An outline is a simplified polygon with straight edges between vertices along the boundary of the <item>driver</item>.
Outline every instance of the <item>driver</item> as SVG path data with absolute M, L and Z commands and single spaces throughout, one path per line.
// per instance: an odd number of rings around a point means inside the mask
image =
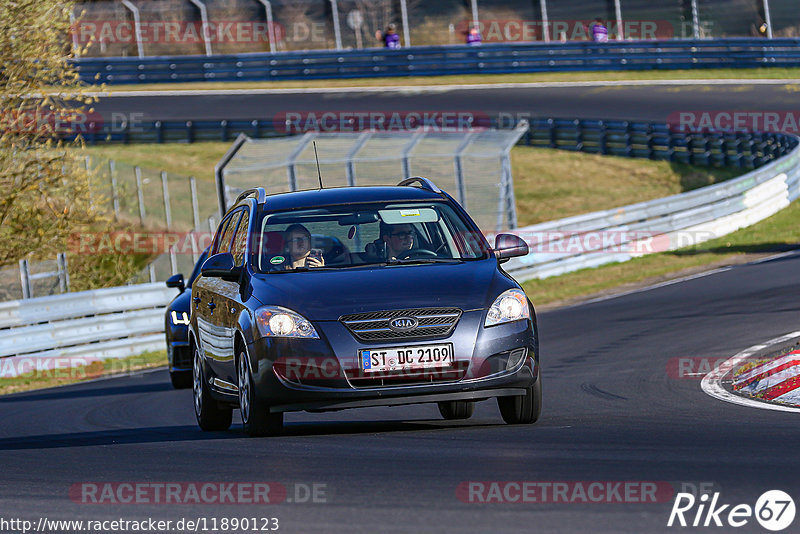
M 381 222 L 381 239 L 386 243 L 387 251 L 387 259 L 396 259 L 414 247 L 414 239 L 415 233 L 412 224 L 394 224 L 392 225 Z

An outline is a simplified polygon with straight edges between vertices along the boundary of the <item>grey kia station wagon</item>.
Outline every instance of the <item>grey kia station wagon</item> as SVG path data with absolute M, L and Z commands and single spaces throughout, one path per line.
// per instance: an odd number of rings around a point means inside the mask
M 244 427 L 251 436 L 280 433 L 285 411 L 324 411 L 360 407 L 436 403 L 444 419 L 469 419 L 475 402 L 496 397 L 503 420 L 513 424 L 536 422 L 542 408 L 538 334 L 534 307 L 517 282 L 501 268 L 507 258 L 528 254 L 526 242 L 512 234 L 498 234 L 493 249 L 469 215 L 452 197 L 425 178 L 416 177 L 392 187 L 347 187 L 267 195 L 261 187 L 242 193 L 220 223 L 209 254 L 191 288 L 191 312 L 189 330 L 194 406 L 199 426 L 206 431 L 230 428 L 233 409 L 239 409 Z

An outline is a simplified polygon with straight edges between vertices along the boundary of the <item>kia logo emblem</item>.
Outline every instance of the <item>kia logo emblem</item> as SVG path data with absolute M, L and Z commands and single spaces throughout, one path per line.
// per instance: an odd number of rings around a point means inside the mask
M 398 332 L 406 332 L 415 329 L 418 325 L 418 319 L 411 317 L 400 317 L 390 321 L 389 325 L 392 330 Z

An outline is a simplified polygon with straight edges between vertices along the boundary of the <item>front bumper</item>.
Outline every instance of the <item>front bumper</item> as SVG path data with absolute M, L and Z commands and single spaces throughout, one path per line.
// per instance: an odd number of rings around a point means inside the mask
M 302 410 L 334 410 L 354 407 L 392 405 L 457 400 L 472 400 L 500 396 L 525 394 L 525 389 L 533 385 L 538 375 L 538 353 L 532 321 L 521 321 L 483 328 L 484 310 L 463 313 L 456 328 L 447 338 L 394 342 L 359 342 L 340 322 L 332 321 L 314 323 L 321 339 L 278 339 L 262 338 L 247 346 L 256 393 L 275 412 Z M 419 346 L 452 342 L 455 361 L 453 371 L 385 375 L 386 379 L 359 381 L 353 379 L 355 372 L 359 371 L 358 354 L 359 349 L 377 349 L 396 346 Z

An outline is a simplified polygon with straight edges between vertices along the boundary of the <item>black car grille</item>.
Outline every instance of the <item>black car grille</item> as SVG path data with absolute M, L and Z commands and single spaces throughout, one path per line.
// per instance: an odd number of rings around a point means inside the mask
M 391 386 L 408 386 L 438 383 L 458 382 L 463 379 L 469 366 L 470 361 L 456 361 L 451 368 L 439 369 L 427 369 L 379 372 L 368 374 L 359 369 L 346 369 L 345 374 L 350 384 L 355 388 L 369 388 Z
M 457 308 L 418 308 L 416 309 L 408 309 L 361 313 L 343 316 L 339 319 L 357 340 L 364 341 L 391 341 L 411 339 L 425 339 L 448 336 L 452 331 L 460 318 L 462 311 Z M 418 320 L 418 326 L 408 331 L 394 331 L 389 324 L 392 319 L 410 317 Z

